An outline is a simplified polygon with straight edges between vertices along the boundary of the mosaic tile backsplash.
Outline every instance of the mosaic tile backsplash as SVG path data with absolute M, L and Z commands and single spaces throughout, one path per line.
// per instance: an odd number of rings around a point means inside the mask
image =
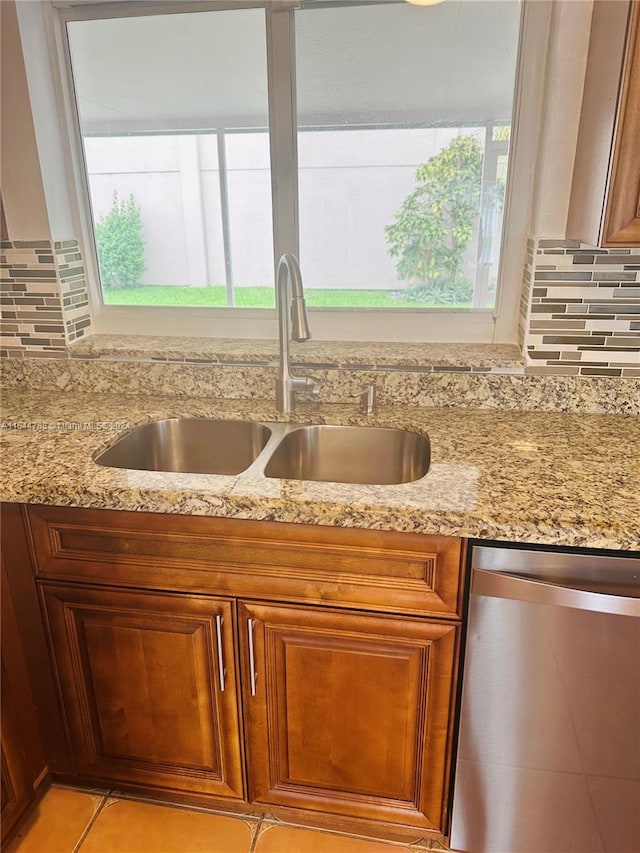
M 529 239 L 528 244 L 520 316 L 520 340 L 530 361 L 527 373 L 553 373 L 566 375 L 629 377 L 640 377 L 640 249 L 595 249 L 575 241 L 544 239 Z
M 77 240 L 54 242 L 48 240 L 16 241 L 2 241 L 0 248 L 0 272 L 1 332 L 0 356 L 10 358 L 34 357 L 39 358 L 65 358 L 67 345 L 91 331 L 91 325 L 85 272 Z
M 68 344 L 73 343 L 91 332 L 91 320 L 86 278 L 82 258 L 77 241 L 55 242 L 55 253 L 57 265 L 64 318 L 66 340 Z
M 478 356 L 477 347 L 464 358 L 460 344 L 453 355 L 445 345 L 413 344 L 389 355 L 393 343 L 374 353 L 366 349 L 350 352 L 346 360 L 339 354 L 340 344 L 315 344 L 314 368 L 356 366 L 376 369 L 445 372 L 479 372 L 640 379 L 640 249 L 594 249 L 572 240 L 529 239 L 522 286 L 518 340 L 526 359 L 526 367 L 518 355 Z M 85 271 L 78 241 L 2 241 L 0 263 L 2 314 L 0 355 L 7 358 L 34 357 L 38 359 L 75 357 L 107 359 L 131 358 L 131 353 L 123 353 L 121 341 L 113 353 L 104 348 L 76 354 L 69 346 L 83 341 L 92 331 Z M 134 353 L 137 361 L 224 362 L 262 365 L 272 363 L 271 350 L 252 351 L 261 342 L 222 342 L 224 353 L 201 353 L 201 343 L 185 356 L 183 340 L 180 353 L 164 351 L 167 340 L 151 339 L 157 349 Z

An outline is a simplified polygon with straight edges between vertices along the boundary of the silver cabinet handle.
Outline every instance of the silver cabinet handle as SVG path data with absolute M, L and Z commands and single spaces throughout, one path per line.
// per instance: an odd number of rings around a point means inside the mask
M 640 598 L 604 593 L 594 590 L 575 588 L 556 583 L 529 578 L 520 577 L 507 573 L 475 568 L 473 571 L 472 594 L 543 604 L 556 605 L 616 615 L 624 615 L 640 617 Z
M 253 635 L 254 629 L 254 619 L 249 618 L 247 623 L 248 627 L 249 666 L 250 668 L 250 692 L 251 696 L 256 696 L 256 683 L 257 677 L 255 669 L 255 660 Z
M 220 691 L 224 693 L 225 687 L 225 678 L 226 672 L 224 664 L 223 643 L 222 631 L 223 617 L 217 613 L 215 621 L 216 623 L 217 649 L 219 677 Z

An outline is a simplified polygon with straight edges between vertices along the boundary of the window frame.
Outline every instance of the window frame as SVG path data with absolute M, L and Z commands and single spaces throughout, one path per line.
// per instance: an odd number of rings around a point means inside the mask
M 298 252 L 297 137 L 294 10 L 302 5 L 294 0 L 215 0 L 207 2 L 96 2 L 92 0 L 53 0 L 48 5 L 48 23 L 55 56 L 54 80 L 63 117 L 62 130 L 69 156 L 74 210 L 72 214 L 83 249 L 89 291 L 94 333 L 169 336 L 178 333 L 184 337 L 270 338 L 276 335 L 276 309 L 128 306 L 106 305 L 103 300 L 99 276 L 84 150 L 73 82 L 67 21 L 252 8 L 265 9 L 271 162 L 274 269 L 282 252 Z M 310 308 L 313 336 L 320 340 L 473 342 L 478 343 L 512 343 L 516 341 L 521 284 L 534 190 L 534 169 L 543 108 L 545 59 L 549 34 L 551 4 L 522 0 L 512 126 L 495 309 L 399 309 Z

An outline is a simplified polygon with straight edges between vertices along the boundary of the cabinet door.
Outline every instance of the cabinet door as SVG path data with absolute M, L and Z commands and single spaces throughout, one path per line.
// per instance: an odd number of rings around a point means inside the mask
M 4 553 L 0 557 L 0 599 L 1 617 L 0 621 L 2 654 L 0 687 L 1 703 L 1 772 L 0 776 L 1 810 L 1 840 L 3 844 L 14 830 L 23 814 L 36 799 L 47 777 L 48 769 L 43 752 L 36 702 L 31 687 L 29 670 L 22 640 L 25 627 L 18 618 Z M 11 513 L 2 513 L 3 551 L 10 551 L 19 535 L 11 525 Z M 20 562 L 16 560 L 15 569 L 25 568 Z
M 243 772 L 236 684 L 236 660 L 233 653 L 234 617 L 232 602 L 205 597 L 50 585 L 42 588 L 51 641 L 77 774 L 90 779 L 128 783 L 149 787 L 238 798 L 243 797 Z
M 609 0 L 594 0 L 591 24 L 591 32 L 567 225 L 566 236 L 589 244 L 612 248 L 625 247 L 640 247 L 640 84 L 640 3 L 630 0 L 614 3 Z
M 1 739 L 1 815 L 2 843 L 6 839 L 33 798 L 34 792 L 30 782 L 25 755 L 17 723 L 17 709 L 12 698 L 3 660 L 1 670 Z
M 444 829 L 455 659 L 458 629 L 454 624 L 308 608 L 266 606 L 247 602 L 239 608 L 240 635 L 247 672 L 242 678 L 248 729 L 250 799 L 257 803 L 358 817 L 437 830 Z
M 616 132 L 614 143 L 609 190 L 605 210 L 604 245 L 615 248 L 619 246 L 640 247 L 640 35 L 640 3 L 634 2 L 630 7 L 624 71 L 621 86 Z

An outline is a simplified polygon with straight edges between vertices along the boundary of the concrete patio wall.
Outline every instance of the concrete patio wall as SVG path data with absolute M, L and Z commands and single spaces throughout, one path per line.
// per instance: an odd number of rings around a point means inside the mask
M 306 288 L 394 289 L 399 286 L 383 232 L 414 185 L 415 169 L 461 133 L 474 133 L 473 129 L 441 128 L 367 131 L 355 130 L 304 132 L 299 134 L 300 255 Z M 122 199 L 132 193 L 141 209 L 146 247 L 146 266 L 142 284 L 199 286 L 226 284 L 219 182 L 217 137 L 213 134 L 125 137 L 87 137 L 86 150 L 94 216 L 98 221 L 111 207 L 114 189 Z M 235 286 L 273 285 L 271 190 L 268 138 L 266 133 L 225 134 L 232 267 Z M 474 131 L 482 145 L 483 130 Z

